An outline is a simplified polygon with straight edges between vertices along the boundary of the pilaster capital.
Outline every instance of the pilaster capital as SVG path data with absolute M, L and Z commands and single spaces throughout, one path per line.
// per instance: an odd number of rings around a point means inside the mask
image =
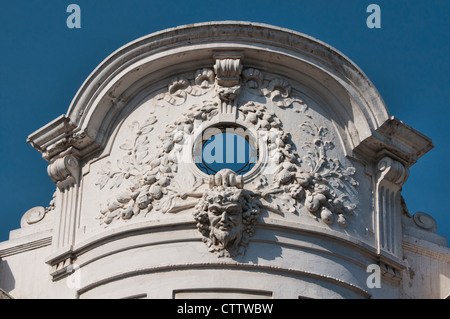
M 47 171 L 49 176 L 55 183 L 60 190 L 68 186 L 72 186 L 79 183 L 80 171 L 80 162 L 75 156 L 71 155 L 67 155 L 63 157 L 56 160 L 48 166 Z
M 243 56 L 241 52 L 227 52 L 215 52 L 214 55 L 215 63 L 214 67 L 214 71 L 216 75 L 216 83 L 217 85 L 216 90 L 222 101 L 234 101 L 239 94 L 241 86 L 240 83 L 240 78 L 243 67 L 241 61 Z
M 409 176 L 409 169 L 405 167 L 402 163 L 396 161 L 389 157 L 384 157 L 379 161 L 377 165 L 378 175 L 378 182 L 385 181 L 389 182 L 396 185 L 400 187 L 405 183 Z

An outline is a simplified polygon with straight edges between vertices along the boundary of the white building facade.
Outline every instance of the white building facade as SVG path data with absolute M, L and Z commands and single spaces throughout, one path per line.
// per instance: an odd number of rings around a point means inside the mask
M 0 243 L 0 286 L 3 295 L 15 298 L 421 298 L 447 298 L 450 294 L 450 252 L 445 238 L 436 234 L 437 224 L 431 216 L 421 212 L 410 214 L 400 193 L 409 175 L 409 168 L 433 146 L 431 140 L 391 115 L 375 87 L 357 66 L 334 48 L 303 34 L 267 25 L 244 22 L 214 22 L 177 27 L 146 36 L 124 46 L 105 59 L 86 80 L 74 98 L 67 112 L 29 136 L 28 142 L 49 162 L 48 173 L 57 186 L 49 207 L 35 207 L 24 213 L 20 229 L 11 231 L 10 240 Z M 226 133 L 247 145 L 248 155 L 220 140 Z M 212 166 L 208 158 L 214 159 L 224 165 Z

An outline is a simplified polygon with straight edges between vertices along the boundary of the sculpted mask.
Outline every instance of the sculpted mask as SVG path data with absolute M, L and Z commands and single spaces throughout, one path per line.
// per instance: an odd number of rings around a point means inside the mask
M 219 255 L 231 257 L 238 255 L 243 254 L 248 243 L 248 238 L 253 235 L 256 222 L 259 211 L 248 191 L 232 186 L 214 186 L 206 191 L 197 206 L 194 215 L 197 222 L 197 227 L 204 237 L 204 242 L 208 245 L 211 252 L 217 252 Z

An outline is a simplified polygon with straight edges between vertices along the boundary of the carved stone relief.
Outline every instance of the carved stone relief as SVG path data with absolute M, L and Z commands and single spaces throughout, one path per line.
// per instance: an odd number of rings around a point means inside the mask
M 400 163 L 389 157 L 384 157 L 379 162 L 377 166 L 378 170 L 375 197 L 375 207 L 377 215 L 377 224 L 378 232 L 383 234 L 379 239 L 378 244 L 379 248 L 395 255 L 400 256 L 401 252 L 401 239 L 399 235 L 401 231 L 401 213 L 404 209 L 402 206 L 402 201 L 400 193 L 402 185 L 405 183 L 409 175 L 409 170 Z
M 55 192 L 52 199 L 47 207 L 38 206 L 30 209 L 22 216 L 20 224 L 21 228 L 30 226 L 31 225 L 36 224 L 40 222 L 45 218 L 47 214 L 55 209 L 55 202 L 56 192 Z
M 56 159 L 53 163 L 48 166 L 47 171 L 50 177 L 55 183 L 59 189 L 63 189 L 74 185 L 79 183 L 80 175 L 80 163 L 78 159 L 74 156 L 69 154 L 63 157 Z
M 233 171 L 224 169 L 211 178 L 210 188 L 205 191 L 195 207 L 194 217 L 197 222 L 197 227 L 203 236 L 203 240 L 207 245 L 210 252 L 214 252 L 221 256 L 233 257 L 237 255 L 243 254 L 248 243 L 249 237 L 253 236 L 260 209 L 254 195 L 251 191 L 242 189 L 239 178 Z
M 422 212 L 416 212 L 412 217 L 415 224 L 422 229 L 435 233 L 436 233 L 437 229 L 437 223 L 434 218 L 430 215 L 426 213 Z
M 189 96 L 204 97 L 202 101 L 192 105 L 174 122 L 167 126 L 154 152 L 150 150 L 151 141 L 150 135 L 158 118 L 152 114 L 142 122 L 132 122 L 131 128 L 134 135 L 118 147 L 124 155 L 114 163 L 107 162 L 99 172 L 98 188 L 119 188 L 118 194 L 102 205 L 98 219 L 106 227 L 116 220 L 127 220 L 139 215 L 144 217 L 151 212 L 174 213 L 189 208 L 194 208 L 194 219 L 210 251 L 222 256 L 234 256 L 244 253 L 249 239 L 254 233 L 259 211 L 265 210 L 281 214 L 308 214 L 326 224 L 336 224 L 345 228 L 356 206 L 348 196 L 359 183 L 354 179 L 355 167 L 345 167 L 338 159 L 327 154 L 335 146 L 328 136 L 328 128 L 315 123 L 302 98 L 294 95 L 288 81 L 272 76 L 267 76 L 257 69 L 251 68 L 243 69 L 239 59 L 222 57 L 217 59 L 214 69 L 203 69 L 196 71 L 192 79 L 177 77 L 171 81 L 166 92 L 155 96 L 154 103 L 161 107 L 168 105 L 179 107 L 185 103 Z M 258 160 L 260 172 L 244 186 L 243 177 L 224 169 L 211 177 L 201 172 L 185 174 L 180 179 L 179 164 L 187 160 L 186 156 L 196 143 L 195 134 L 206 124 L 220 124 L 225 113 L 233 114 L 227 121 L 233 120 L 240 125 L 257 132 L 257 138 L 264 145 L 266 158 Z M 302 135 L 302 145 L 294 145 L 289 133 L 285 132 L 281 121 L 268 105 L 284 109 L 289 107 L 296 103 L 296 112 L 301 112 L 310 119 L 299 124 L 298 128 Z M 265 98 L 265 104 L 250 99 L 252 97 Z M 272 174 L 261 174 L 269 165 Z M 123 181 L 128 181 L 125 187 Z

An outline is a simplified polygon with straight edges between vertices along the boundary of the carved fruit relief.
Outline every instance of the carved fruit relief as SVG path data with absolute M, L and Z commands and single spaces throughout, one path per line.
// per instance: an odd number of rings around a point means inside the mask
M 99 188 L 119 188 L 119 193 L 102 205 L 99 217 L 101 223 L 107 226 L 115 220 L 127 220 L 139 215 L 145 217 L 149 212 L 173 213 L 193 207 L 197 227 L 210 251 L 222 256 L 234 256 L 244 253 L 250 237 L 254 234 L 259 212 L 264 210 L 281 214 L 308 214 L 328 225 L 336 224 L 345 228 L 356 206 L 348 196 L 360 184 L 354 179 L 355 168 L 350 166 L 345 167 L 338 158 L 330 156 L 335 146 L 329 136 L 328 128 L 313 121 L 307 105 L 301 98 L 292 96 L 292 89 L 288 81 L 275 77 L 267 77 L 260 71 L 252 68 L 241 70 L 236 65 L 232 84 L 228 78 L 218 80 L 211 69 L 199 69 L 192 80 L 181 77 L 173 78 L 166 92 L 154 97 L 154 103 L 162 107 L 169 104 L 173 107 L 179 107 L 185 103 L 188 96 L 196 96 L 195 102 L 184 111 L 178 119 L 166 127 L 152 151 L 149 146 L 155 144 L 149 135 L 158 119 L 151 114 L 146 120 L 131 123 L 132 136 L 118 147 L 123 153 L 123 157 L 114 163 L 108 162 L 99 173 L 97 184 Z M 229 170 L 223 170 L 208 178 L 205 174 L 187 174 L 180 178 L 179 165 L 184 159 L 185 149 L 193 149 L 194 133 L 204 124 L 213 123 L 220 125 L 221 114 L 225 109 L 230 115 L 234 112 L 243 125 L 258 132 L 258 139 L 262 139 L 268 155 L 267 162 L 260 167 L 271 166 L 271 174 L 256 174 L 249 184 L 244 186 L 242 177 Z M 283 123 L 271 109 L 290 107 L 294 102 L 298 106 L 295 112 L 302 112 L 308 119 L 298 125 L 301 144 L 295 146 L 288 132 L 283 129 Z M 231 85 L 236 94 L 232 98 L 219 87 L 223 85 Z M 260 103 L 262 97 L 266 97 L 266 103 Z M 128 179 L 127 187 L 122 183 Z

